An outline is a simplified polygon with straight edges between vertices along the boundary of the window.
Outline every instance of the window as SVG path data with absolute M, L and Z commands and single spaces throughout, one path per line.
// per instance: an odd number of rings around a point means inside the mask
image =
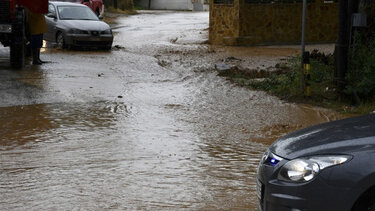
M 234 0 L 214 0 L 214 4 L 227 4 L 232 5 L 234 2 Z
M 55 15 L 56 17 L 56 12 L 55 7 L 51 4 L 49 4 L 48 9 L 48 13 L 51 14 Z

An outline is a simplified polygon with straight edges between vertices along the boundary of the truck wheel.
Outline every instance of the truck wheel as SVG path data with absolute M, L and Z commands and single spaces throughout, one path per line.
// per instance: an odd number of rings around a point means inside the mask
M 25 61 L 25 26 L 24 19 L 25 21 L 24 11 L 22 10 L 17 10 L 17 12 L 15 20 L 13 24 L 13 32 L 12 30 L 13 37 L 12 41 L 10 45 L 10 62 L 11 66 L 16 68 L 20 68 L 24 67 Z
M 10 60 L 11 66 L 16 68 L 20 68 L 24 67 L 25 61 L 25 55 L 24 44 L 22 43 L 23 44 L 12 43 L 10 46 Z

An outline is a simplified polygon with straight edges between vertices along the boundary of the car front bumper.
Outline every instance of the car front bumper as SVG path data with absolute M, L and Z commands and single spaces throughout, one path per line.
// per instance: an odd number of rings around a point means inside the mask
M 350 211 L 354 199 L 349 199 L 347 198 L 351 189 L 350 185 L 346 186 L 332 185 L 330 179 L 334 178 L 341 179 L 340 175 L 343 171 L 331 168 L 320 172 L 318 176 L 311 181 L 304 183 L 296 183 L 281 181 L 277 179 L 278 173 L 282 166 L 289 160 L 283 160 L 274 166 L 261 163 L 258 168 L 257 191 L 259 202 L 258 211 L 309 211 L 313 210 L 326 211 L 338 210 L 343 211 Z M 342 166 L 338 166 L 337 168 L 342 168 Z
M 113 35 L 100 35 L 96 36 L 88 35 L 83 35 L 69 34 L 65 36 L 65 44 L 67 45 L 81 47 L 107 47 L 112 46 L 113 40 Z

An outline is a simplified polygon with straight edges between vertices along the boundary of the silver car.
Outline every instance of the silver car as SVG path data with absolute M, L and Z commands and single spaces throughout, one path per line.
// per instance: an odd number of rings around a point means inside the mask
M 90 8 L 84 5 L 66 2 L 50 2 L 48 12 L 46 16 L 48 31 L 44 36 L 44 40 L 51 42 L 56 42 L 59 48 L 68 48 L 73 46 L 82 47 L 93 47 L 107 50 L 111 49 L 113 38 L 112 30 L 109 25 L 102 21 L 96 15 Z

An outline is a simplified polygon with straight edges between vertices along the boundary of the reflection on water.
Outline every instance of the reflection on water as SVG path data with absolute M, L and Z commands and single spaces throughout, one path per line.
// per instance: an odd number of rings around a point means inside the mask
M 93 130 L 99 131 L 104 128 L 111 128 L 112 123 L 115 119 L 115 115 L 129 113 L 127 106 L 121 103 L 98 102 L 94 104 L 86 103 L 88 104 L 50 104 L 30 105 L 0 108 L 0 126 L 1 129 L 0 134 L 0 142 L 4 147 L 12 143 L 12 141 L 19 141 L 36 140 L 44 141 L 50 139 L 61 138 L 65 135 L 71 134 L 74 130 L 86 133 Z M 59 130 L 59 135 L 54 133 Z
M 238 135 L 233 138 L 229 136 L 232 130 L 236 131 L 237 124 L 223 126 L 224 118 L 230 118 L 224 114 L 217 115 L 217 120 L 208 124 L 204 113 L 195 117 L 192 111 L 201 107 L 187 109 L 184 105 L 171 104 L 148 106 L 144 105 L 134 108 L 120 102 L 101 101 L 92 103 L 48 104 L 0 108 L 1 122 L 1 130 L 0 195 L 0 207 L 5 210 L 16 209 L 70 210 L 75 209 L 101 210 L 105 209 L 154 210 L 255 210 L 257 205 L 255 189 L 256 168 L 260 157 L 267 146 L 260 141 L 246 141 L 250 134 Z M 191 120 L 195 119 L 196 124 L 186 123 L 186 115 L 191 116 Z M 236 118 L 240 122 L 248 119 Z M 226 109 L 219 105 L 217 110 Z
M 21 106 L 6 108 L 0 108 L 0 117 L 1 115 L 0 124 L 0 142 L 2 146 L 21 145 L 25 144 L 28 141 L 39 139 L 41 134 L 46 131 L 53 129 L 54 125 L 50 121 L 48 117 L 48 108 L 44 105 L 37 105 L 35 106 Z
M 14 209 L 77 209 L 82 208 L 92 210 L 112 209 L 191 210 L 244 209 L 257 203 L 251 199 L 254 189 L 253 178 L 259 155 L 258 149 L 251 143 L 242 143 L 201 141 L 193 132 L 191 127 L 175 121 L 167 112 L 160 117 L 156 109 L 154 114 L 139 107 L 136 115 L 130 107 L 122 103 L 105 102 L 68 104 L 48 104 L 0 108 L 1 122 L 1 130 L 0 195 L 0 207 L 5 210 Z M 162 108 L 171 109 L 170 105 Z M 260 144 L 254 145 L 264 149 Z

